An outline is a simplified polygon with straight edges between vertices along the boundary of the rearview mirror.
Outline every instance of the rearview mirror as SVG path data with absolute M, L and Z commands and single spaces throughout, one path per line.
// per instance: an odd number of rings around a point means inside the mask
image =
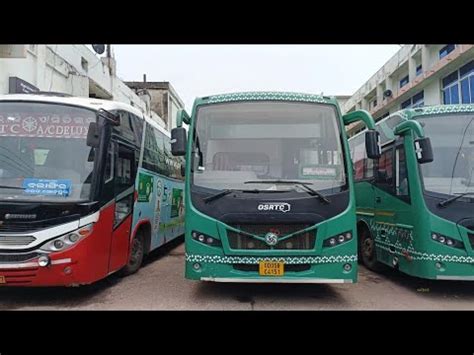
M 417 160 L 420 164 L 428 163 L 433 161 L 434 157 L 431 143 L 429 138 L 427 137 L 423 137 L 425 138 L 420 138 L 415 140 L 414 145 L 415 143 L 415 152 Z
M 88 130 L 86 142 L 87 146 L 93 147 L 94 148 L 98 148 L 99 146 L 99 131 L 98 124 L 95 122 L 90 122 Z
M 367 157 L 371 159 L 376 159 L 380 158 L 381 154 L 380 141 L 379 133 L 375 130 L 370 130 L 366 132 L 365 137 L 365 138 Z
M 187 133 L 184 127 L 176 127 L 171 130 L 171 151 L 173 156 L 184 156 L 186 152 L 187 140 Z

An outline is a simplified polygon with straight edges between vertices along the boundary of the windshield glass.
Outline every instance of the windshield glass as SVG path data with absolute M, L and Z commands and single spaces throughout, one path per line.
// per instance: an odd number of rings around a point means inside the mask
M 424 181 L 425 190 L 450 195 L 454 195 L 469 192 L 474 192 L 474 181 L 473 177 L 474 163 L 474 114 L 471 113 L 467 114 L 456 114 L 431 116 L 417 120 L 424 125 L 425 134 L 430 138 L 433 149 L 434 157 L 434 161 L 430 163 L 422 164 L 421 169 Z
M 198 109 L 194 139 L 192 167 L 194 185 L 211 189 L 236 189 L 287 190 L 297 188 L 302 192 L 306 191 L 293 185 L 274 182 L 270 184 L 257 182 L 267 180 L 297 180 L 309 184 L 312 189 L 318 190 L 334 188 L 340 189 L 346 183 L 340 136 L 335 107 L 328 105 L 305 103 L 273 102 L 245 102 L 220 104 L 205 106 Z
M 96 120 L 96 115 L 94 111 L 76 107 L 54 104 L 27 102 L 0 102 L 0 200 L 15 200 L 69 202 L 89 199 L 93 167 L 93 150 L 86 145 L 86 141 L 89 123 Z

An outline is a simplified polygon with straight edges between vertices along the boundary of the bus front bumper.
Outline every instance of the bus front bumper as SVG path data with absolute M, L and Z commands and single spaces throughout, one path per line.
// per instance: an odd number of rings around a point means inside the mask
M 219 282 L 232 283 L 302 283 L 307 284 L 330 283 L 353 283 L 353 279 L 334 279 L 312 278 L 301 278 L 293 279 L 277 277 L 271 278 L 231 278 L 209 277 L 201 277 L 200 280 L 203 281 Z

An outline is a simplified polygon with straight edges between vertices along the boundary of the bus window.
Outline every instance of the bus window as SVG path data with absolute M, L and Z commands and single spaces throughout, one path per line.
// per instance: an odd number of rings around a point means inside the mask
M 390 148 L 382 153 L 382 154 L 378 161 L 377 170 L 377 183 L 381 185 L 385 185 L 386 189 L 391 189 L 393 182 L 393 148 Z
M 144 152 L 143 159 L 143 168 L 147 169 L 154 172 L 159 172 L 159 166 L 160 162 L 159 158 L 160 154 L 160 149 L 158 146 L 155 136 L 153 127 L 149 124 L 146 125 L 145 142 Z
M 365 142 L 365 135 L 359 135 L 356 139 L 355 137 L 351 153 L 353 162 L 354 172 L 354 178 L 356 181 L 364 179 L 364 161 L 366 157 Z
M 366 156 L 365 161 L 365 166 L 364 177 L 368 179 L 373 178 L 374 176 L 374 163 L 373 159 L 368 159 Z
M 405 153 L 403 146 L 397 148 L 396 153 L 396 195 L 402 197 L 409 197 L 409 192 L 408 177 L 406 164 Z
M 134 164 L 134 152 L 130 149 L 124 146 L 119 145 L 118 154 L 116 162 L 116 196 L 128 188 L 133 185 L 135 179 Z

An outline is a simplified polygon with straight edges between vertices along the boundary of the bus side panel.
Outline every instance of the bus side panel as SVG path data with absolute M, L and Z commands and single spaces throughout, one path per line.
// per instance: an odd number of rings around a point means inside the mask
M 134 205 L 133 216 L 131 229 L 135 234 L 137 225 L 146 220 L 153 224 L 155 220 L 155 212 L 156 208 L 154 208 L 157 198 L 156 199 L 157 191 L 157 184 L 155 176 L 142 168 L 139 168 L 137 172 L 136 185 L 137 198 Z M 158 211 L 158 217 L 159 215 L 159 209 Z
M 115 271 L 123 267 L 127 263 L 129 251 L 129 238 L 131 229 L 132 217 L 130 214 L 119 226 L 117 226 L 114 230 L 112 234 L 110 261 L 109 268 L 109 272 Z
M 138 172 L 136 190 L 137 188 L 138 198 L 135 205 L 132 226 L 132 230 L 135 230 L 135 226 L 141 221 L 145 219 L 151 221 L 151 237 L 150 250 L 153 250 L 167 242 L 184 233 L 184 208 L 183 204 L 184 198 L 184 183 L 165 178 L 161 176 L 150 173 L 145 170 L 140 168 Z
M 163 189 L 161 197 L 161 205 L 162 203 L 159 227 L 155 231 L 157 237 L 152 240 L 156 241 L 155 245 L 152 242 L 152 249 L 172 240 L 180 235 L 184 234 L 184 183 L 182 182 L 169 179 L 162 179 Z

